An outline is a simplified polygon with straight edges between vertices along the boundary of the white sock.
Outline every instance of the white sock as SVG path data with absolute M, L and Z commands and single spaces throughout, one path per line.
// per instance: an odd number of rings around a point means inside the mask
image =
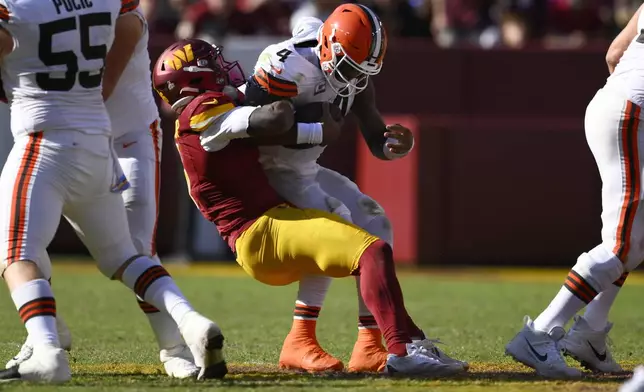
M 177 324 L 171 316 L 161 311 L 147 302 L 143 301 L 137 297 L 138 305 L 147 317 L 152 330 L 155 335 L 158 345 L 160 349 L 169 349 L 184 344 L 182 337 L 178 328 Z
M 534 321 L 534 329 L 542 331 L 549 332 L 556 326 L 562 327 L 598 295 L 597 290 L 580 274 L 573 268 L 570 271 L 560 291 L 548 306 Z
M 128 287 L 133 290 L 135 294 L 158 309 L 170 315 L 177 325 L 181 325 L 181 322 L 186 314 L 195 311 L 186 298 L 185 298 L 168 273 L 163 267 L 148 257 L 142 256 L 132 262 L 124 271 L 122 277 L 122 282 Z
M 590 328 L 596 331 L 602 331 L 608 325 L 608 316 L 611 308 L 621 288 L 621 284 L 623 284 L 622 278 L 620 278 L 621 282 L 620 285 L 616 282 L 598 295 L 593 301 L 589 303 L 583 316 Z
M 37 279 L 28 282 L 18 287 L 11 292 L 11 296 L 28 333 L 28 342 L 33 345 L 44 344 L 50 344 L 55 346 L 59 346 L 58 335 L 56 327 L 56 304 L 51 287 L 47 280 L 43 279 Z
M 293 317 L 296 320 L 311 320 L 316 321 L 333 278 L 319 275 L 305 275 L 300 279 L 296 302 Z
M 361 294 L 360 287 L 360 276 L 356 276 L 355 278 L 357 290 L 358 306 L 358 316 L 359 314 L 358 323 L 358 329 L 377 329 L 379 328 L 376 321 L 374 317 L 365 304 Z
M 550 332 L 555 326 L 564 327 L 567 322 L 574 317 L 574 315 L 584 307 L 586 303 L 570 292 L 566 287 L 562 287 L 559 292 L 548 306 L 534 321 L 533 327 L 539 331 Z

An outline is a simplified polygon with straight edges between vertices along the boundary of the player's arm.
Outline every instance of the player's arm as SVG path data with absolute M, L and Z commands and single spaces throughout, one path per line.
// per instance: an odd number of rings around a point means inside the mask
M 613 73 L 625 51 L 636 36 L 640 33 L 637 29 L 638 20 L 641 13 L 644 8 L 644 3 L 640 7 L 630 20 L 627 25 L 612 42 L 606 54 L 606 62 L 608 66 L 609 73 Z
M 10 32 L 9 29 L 10 12 L 8 8 L 5 0 L 0 0 L 0 60 L 7 55 L 13 51 L 16 44 L 14 38 Z
M 16 43 L 13 36 L 8 29 L 7 25 L 9 21 L 9 11 L 6 4 L 4 0 L 0 0 L 0 62 L 3 58 L 14 50 Z M 0 78 L 0 102 L 8 103 L 8 99 L 4 90 L 3 84 Z
M 121 10 L 121 15 L 117 18 L 115 26 L 115 36 L 113 44 L 106 57 L 105 70 L 103 77 L 103 96 L 104 100 L 109 99 L 117 84 L 122 74 L 127 66 L 144 31 L 145 26 L 143 16 L 135 10 L 139 0 L 124 0 L 124 5 Z
M 0 27 L 0 59 L 12 52 L 14 48 L 14 41 L 13 37 L 9 31 L 2 27 Z
M 303 127 L 295 122 L 295 115 L 293 107 L 290 102 L 282 100 L 267 105 L 255 107 L 250 106 L 234 107 L 232 103 L 227 103 L 218 107 L 214 107 L 203 111 L 191 118 L 191 130 L 201 133 L 200 137 L 202 146 L 208 151 L 216 151 L 224 147 L 230 141 L 234 139 L 249 138 L 259 145 L 306 144 L 319 144 L 332 136 L 315 126 Z
M 366 89 L 356 96 L 351 110 L 358 119 L 360 129 L 367 145 L 371 151 L 372 155 L 382 160 L 391 160 L 402 157 L 408 154 L 414 146 L 414 140 L 413 135 L 410 130 L 398 124 L 386 125 L 381 115 L 376 106 L 376 101 L 375 90 L 373 83 L 369 83 Z
M 245 95 L 245 104 L 254 106 L 265 105 L 274 105 L 280 103 L 288 104 L 291 108 L 290 112 L 293 113 L 293 107 L 289 99 L 297 95 L 297 87 L 295 83 L 289 84 L 284 80 L 275 76 L 260 67 L 249 79 L 246 84 Z M 256 143 L 262 145 L 282 145 L 305 144 L 318 144 L 322 142 L 323 126 L 321 122 L 313 122 L 309 123 L 299 123 L 292 124 L 288 131 L 279 135 L 279 137 L 275 135 L 266 136 L 262 135 L 256 135 Z M 300 132 L 302 143 L 298 143 L 298 125 Z M 270 113 L 266 113 L 267 117 L 270 117 Z M 305 139 L 309 141 L 304 142 Z
M 259 57 L 254 73 L 248 80 L 245 86 L 245 104 L 253 106 L 270 105 L 278 102 L 289 101 L 299 94 L 297 83 L 288 77 L 288 72 L 284 68 L 284 63 L 291 52 L 284 48 L 269 46 Z M 327 144 L 339 135 L 342 120 L 336 116 L 329 104 L 313 103 L 304 107 L 298 108 L 295 114 L 295 122 L 287 132 L 280 133 L 279 137 L 272 135 L 268 137 L 255 137 L 255 143 L 266 145 L 305 145 Z

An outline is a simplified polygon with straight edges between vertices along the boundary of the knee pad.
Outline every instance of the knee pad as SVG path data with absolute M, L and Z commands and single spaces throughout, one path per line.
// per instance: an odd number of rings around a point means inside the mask
M 349 222 L 353 223 L 351 213 L 348 207 L 339 200 L 328 195 L 325 199 L 325 203 L 327 207 L 327 210 L 333 214 L 337 215 L 341 217 Z
M 393 232 L 390 220 L 384 215 L 374 217 L 365 225 L 363 227 L 366 231 L 375 236 L 381 239 L 386 242 L 389 246 L 393 248 Z
M 356 223 L 371 234 L 380 238 L 392 247 L 393 247 L 393 231 L 391 223 L 385 213 L 384 209 L 373 199 L 364 195 L 357 201 L 360 208 L 361 214 Z
M 579 256 L 577 262 L 573 268 L 573 270 L 583 277 L 597 292 L 601 292 L 611 286 L 613 282 L 620 278 L 624 271 L 624 265 L 615 254 L 603 245 L 599 245 L 590 251 Z

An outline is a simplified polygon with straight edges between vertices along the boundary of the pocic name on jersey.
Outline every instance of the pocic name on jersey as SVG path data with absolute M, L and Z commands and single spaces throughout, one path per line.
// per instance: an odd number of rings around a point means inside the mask
M 60 8 L 63 7 L 64 11 L 68 12 L 79 11 L 77 10 L 92 8 L 94 4 L 93 4 L 92 0 L 52 0 L 52 2 L 55 7 L 58 14 L 61 14 L 62 9 Z

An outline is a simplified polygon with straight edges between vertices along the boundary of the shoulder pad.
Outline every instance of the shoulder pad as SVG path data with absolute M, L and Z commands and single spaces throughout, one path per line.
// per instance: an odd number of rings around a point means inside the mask
M 319 30 L 323 23 L 320 19 L 313 17 L 304 17 L 299 19 L 297 23 L 294 27 L 292 32 L 293 39 L 295 43 L 304 42 L 313 40 L 317 40 L 317 35 Z
M 260 55 L 254 69 L 254 73 L 258 73 L 262 70 L 271 76 L 276 77 L 289 82 L 297 82 L 295 75 L 298 68 L 300 68 L 299 63 L 306 60 L 297 53 L 291 41 L 287 40 L 277 44 L 268 46 Z
M 256 80 L 257 84 L 270 94 L 282 98 L 290 98 L 298 95 L 298 85 L 303 79 L 305 70 L 311 67 L 310 63 L 295 50 L 292 41 L 288 40 L 268 47 L 261 53 L 255 66 L 253 78 Z
M 178 118 L 179 132 L 201 132 L 208 128 L 217 117 L 231 110 L 236 106 L 233 100 L 225 94 L 212 92 L 203 94 L 197 97 L 187 105 Z

